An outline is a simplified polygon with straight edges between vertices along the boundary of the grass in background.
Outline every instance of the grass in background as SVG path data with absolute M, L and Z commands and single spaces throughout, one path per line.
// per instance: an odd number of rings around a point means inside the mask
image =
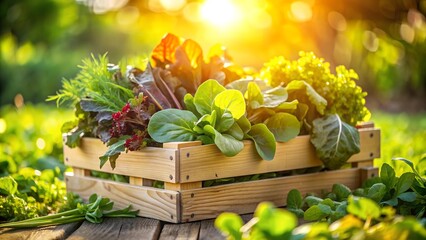
M 419 165 L 419 161 L 426 152 L 426 113 L 413 114 L 397 113 L 388 113 L 377 111 L 372 111 L 372 121 L 374 121 L 376 127 L 381 128 L 381 158 L 375 160 L 375 166 L 380 167 L 383 163 L 387 163 L 394 167 L 397 175 L 401 175 L 404 172 L 410 171 L 409 167 L 404 163 L 397 161 L 392 161 L 392 158 L 398 157 L 402 157 L 410 160 L 417 165 L 419 172 L 426 176 L 426 161 L 422 161 Z

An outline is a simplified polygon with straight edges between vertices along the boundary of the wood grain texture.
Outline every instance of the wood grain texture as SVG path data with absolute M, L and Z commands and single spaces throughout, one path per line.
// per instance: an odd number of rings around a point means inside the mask
M 250 141 L 244 141 L 245 147 L 240 153 L 233 157 L 227 157 L 222 154 L 215 145 L 207 145 L 184 148 L 180 149 L 179 160 L 180 158 L 180 182 L 191 182 L 254 174 L 274 172 L 320 166 L 323 164 L 316 156 L 314 148 L 310 142 L 310 135 L 299 136 L 286 143 L 277 143 L 277 148 L 274 160 L 270 161 L 263 161 L 255 150 L 254 144 Z M 368 128 L 364 129 L 359 129 L 361 149 L 360 153 L 353 155 L 347 162 L 355 162 L 369 160 L 380 157 L 380 129 L 375 129 Z
M 100 240 L 131 239 L 147 239 L 149 240 L 158 239 L 158 236 L 161 230 L 161 222 L 157 220 L 150 219 L 144 218 L 109 218 L 111 219 L 106 219 L 100 224 L 95 224 L 85 221 L 67 240 L 95 240 L 102 239 Z
M 199 235 L 200 227 L 200 222 L 193 222 L 195 223 L 174 224 L 166 224 L 164 225 L 159 238 L 161 240 L 173 240 L 177 239 L 182 240 L 197 240 Z
M 178 195 L 179 193 L 175 191 L 171 191 L 149 187 L 138 186 L 111 181 L 98 179 L 90 177 L 73 176 L 67 175 L 66 177 L 67 191 L 78 193 L 83 199 L 88 199 L 91 194 L 96 193 L 99 195 L 110 198 L 114 203 L 114 208 L 124 208 L 131 204 L 133 208 L 139 210 L 138 216 L 153 218 L 170 222 L 176 222 L 179 220 L 178 203 L 179 199 Z
M 0 229 L 0 240 L 48 240 L 65 239 L 73 233 L 83 222 L 76 222 L 62 225 L 45 227 L 41 228 L 19 229 L 9 229 L 11 230 L 4 229 Z
M 310 193 L 321 193 L 322 190 L 330 191 L 334 183 L 341 183 L 353 189 L 360 186 L 360 169 L 347 169 L 294 176 L 231 184 L 199 189 L 181 191 L 182 211 L 182 220 L 183 222 L 214 218 L 219 214 L 227 211 L 234 212 L 239 214 L 253 212 L 258 204 L 263 201 L 268 201 L 272 202 L 277 206 L 285 206 L 286 202 L 287 194 L 290 190 L 296 188 L 303 194 Z
M 117 160 L 116 167 L 114 171 L 107 162 L 100 170 L 100 162 L 99 157 L 103 155 L 107 151 L 107 147 L 98 139 L 92 138 L 83 138 L 79 147 L 77 148 L 70 148 L 64 144 L 64 157 L 66 165 L 81 168 L 131 176 L 157 180 L 171 182 L 177 182 L 178 180 L 176 174 L 177 149 L 165 149 L 161 148 L 147 147 L 140 151 L 130 151 L 127 153 L 122 153 Z

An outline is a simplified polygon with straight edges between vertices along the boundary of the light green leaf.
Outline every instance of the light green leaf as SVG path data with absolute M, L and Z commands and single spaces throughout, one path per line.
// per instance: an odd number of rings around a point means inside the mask
M 247 87 L 247 90 L 244 95 L 247 101 L 247 105 L 252 109 L 256 109 L 260 107 L 264 102 L 264 98 L 260 89 L 258 85 L 250 81 Z
M 279 112 L 270 117 L 265 123 L 269 130 L 274 134 L 276 141 L 281 142 L 286 142 L 296 137 L 300 132 L 300 123 L 298 119 L 293 115 L 292 114 Z
M 274 108 L 275 111 L 284 110 L 296 110 L 299 104 L 299 101 L 296 99 L 289 102 L 283 102 Z
M 289 239 L 290 235 L 292 231 L 297 225 L 297 220 L 295 216 L 291 213 L 283 209 L 275 208 L 272 204 L 267 202 L 263 202 L 258 205 L 254 214 L 259 220 L 256 225 L 256 229 L 257 228 L 266 235 L 265 237 L 272 239 Z
M 200 117 L 200 113 L 197 110 L 194 103 L 194 98 L 191 94 L 187 93 L 184 97 L 184 103 L 186 107 L 186 109 L 190 111 L 195 115 L 198 117 Z
M 215 110 L 214 110 L 210 113 L 212 114 L 205 114 L 194 124 L 201 127 L 202 127 L 206 124 L 208 124 L 214 126 L 215 126 L 217 118 L 217 114 Z
M 244 147 L 244 143 L 241 141 L 236 139 L 232 136 L 228 134 L 222 134 L 215 129 L 211 126 L 207 124 L 204 128 L 205 131 L 213 135 L 213 138 L 216 145 L 223 154 L 229 157 L 231 157 L 237 155 Z
M 220 93 L 214 98 L 213 103 L 212 110 L 214 109 L 218 112 L 218 116 L 226 112 L 230 112 L 232 115 L 234 119 L 238 119 L 244 115 L 246 111 L 245 99 L 244 98 L 241 92 L 240 92 L 236 90 L 227 90 Z
M 358 197 L 354 196 L 350 196 L 348 199 L 348 204 L 347 211 L 352 214 L 364 220 L 368 219 L 366 218 L 371 218 L 375 219 L 380 217 L 381 212 L 380 207 L 376 202 L 368 198 Z
M 217 131 L 222 133 L 229 130 L 235 122 L 235 120 L 231 113 L 227 111 L 225 112 L 217 118 L 216 123 L 217 124 L 213 125 Z M 217 110 L 212 110 L 215 111 Z
M 244 133 L 248 133 L 249 132 L 251 128 L 251 124 L 247 117 L 245 116 L 243 116 L 237 120 L 237 123 L 243 131 Z
M 319 203 L 321 204 L 311 206 L 311 207 L 306 210 L 304 214 L 304 220 L 309 221 L 317 221 L 322 219 L 328 216 L 332 213 L 330 206 L 323 204 Z
M 315 146 L 317 155 L 324 163 L 327 168 L 332 169 L 337 169 L 344 165 L 353 154 L 359 153 L 360 147 L 359 133 L 356 128 L 342 121 L 336 113 L 332 115 L 328 115 L 322 118 L 317 119 L 313 121 L 313 132 L 311 136 L 311 143 Z
M 0 178 L 0 194 L 5 195 L 14 195 L 17 191 L 18 187 L 18 183 L 10 176 L 8 176 Z
M 312 196 L 307 196 L 305 199 L 305 200 L 309 207 L 316 205 L 317 205 L 323 201 L 324 200 L 318 197 Z
M 313 87 L 311 85 L 304 81 L 298 80 L 293 80 L 287 85 L 285 89 L 290 93 L 292 92 L 301 90 L 305 91 L 305 92 L 308 97 L 310 102 L 315 106 L 317 111 L 322 115 L 324 114 L 325 109 L 327 105 L 327 101 L 321 95 L 317 93 Z
M 261 80 L 243 79 L 235 81 L 234 81 L 226 85 L 226 88 L 229 89 L 234 89 L 239 91 L 243 94 L 245 94 L 247 92 L 248 86 L 250 83 L 254 83 L 259 87 L 261 91 L 266 90 L 271 88 L 265 81 Z
M 215 80 L 210 79 L 201 84 L 198 88 L 194 96 L 193 102 L 198 112 L 202 115 L 206 114 L 210 114 L 212 109 L 212 104 L 216 96 L 220 93 L 226 90 L 225 87 L 224 87 Z
M 172 109 L 166 109 L 155 113 L 151 118 L 148 127 L 148 133 L 155 141 L 163 143 L 163 142 L 184 141 L 192 141 L 196 139 L 196 135 L 193 131 L 197 117 L 191 112 L 186 110 Z
M 249 138 L 253 140 L 255 144 L 256 149 L 259 155 L 265 160 L 271 160 L 274 158 L 276 150 L 276 142 L 273 134 L 269 130 L 265 124 L 260 123 L 260 124 L 253 125 L 251 129 L 248 133 Z
M 264 107 L 271 108 L 275 108 L 281 106 L 281 104 L 284 104 L 288 97 L 288 93 L 286 89 L 280 86 L 270 89 L 266 90 L 262 92 L 264 101 L 263 106 Z
M 238 240 L 242 239 L 242 234 L 240 230 L 243 225 L 243 221 L 239 215 L 234 213 L 222 213 L 216 218 L 215 223 L 214 222 L 216 228 L 225 233 L 229 236 L 233 238 L 234 240 Z
M 228 129 L 225 133 L 230 135 L 234 137 L 235 139 L 239 140 L 243 140 L 244 136 L 244 132 L 243 131 L 237 123 L 238 122 L 234 122 L 230 129 Z

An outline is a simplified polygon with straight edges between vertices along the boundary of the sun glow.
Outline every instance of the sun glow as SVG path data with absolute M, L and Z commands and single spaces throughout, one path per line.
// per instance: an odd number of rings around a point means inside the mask
M 224 27 L 229 25 L 233 25 L 241 19 L 241 12 L 234 3 L 230 0 L 206 0 L 200 9 L 203 20 L 209 23 L 218 27 Z

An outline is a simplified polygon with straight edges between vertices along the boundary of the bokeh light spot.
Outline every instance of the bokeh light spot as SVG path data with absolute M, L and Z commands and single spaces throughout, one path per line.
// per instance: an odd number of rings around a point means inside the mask
M 347 27 L 347 23 L 345 18 L 342 14 L 338 12 L 333 11 L 328 14 L 328 21 L 331 27 L 336 30 L 339 31 L 345 31 Z
M 202 4 L 198 2 L 191 2 L 186 5 L 183 10 L 183 15 L 185 19 L 191 22 L 200 22 L 202 19 L 201 14 L 201 10 Z
M 414 29 L 407 24 L 403 23 L 400 27 L 400 34 L 401 36 L 406 42 L 411 43 L 414 41 L 415 33 Z
M 118 12 L 116 16 L 116 20 L 118 24 L 126 26 L 135 23 L 138 19 L 140 15 L 139 9 L 135 7 L 131 6 L 126 6 L 128 7 L 125 7 Z
M 5 132 L 7 128 L 7 124 L 5 120 L 1 118 L 0 119 L 0 134 L 4 133 Z
M 160 0 L 160 2 L 166 11 L 172 11 L 170 12 L 177 11 L 178 11 L 184 7 L 186 3 L 186 0 Z
M 292 16 L 295 21 L 301 22 L 305 22 L 311 20 L 312 16 L 312 9 L 310 5 L 308 3 L 300 1 L 297 1 L 292 3 L 290 8 Z
M 43 150 L 46 146 L 45 140 L 41 138 L 37 138 L 36 143 L 37 148 L 41 150 Z
M 379 44 L 379 40 L 375 33 L 371 31 L 364 31 L 363 36 L 363 45 L 367 50 L 371 52 L 375 52 L 378 50 Z

